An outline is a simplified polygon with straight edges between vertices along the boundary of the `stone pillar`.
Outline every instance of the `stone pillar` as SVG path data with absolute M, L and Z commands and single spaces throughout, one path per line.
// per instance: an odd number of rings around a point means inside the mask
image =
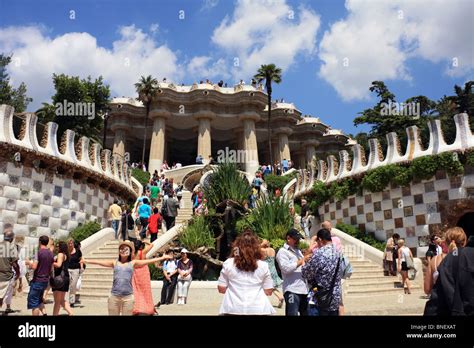
M 292 132 L 291 128 L 278 128 L 275 133 L 278 135 L 278 153 L 280 161 L 283 161 L 284 159 L 291 160 L 290 147 L 290 145 L 288 141 L 288 137 Z
M 281 159 L 280 158 L 279 144 L 274 142 L 272 142 L 272 155 L 273 163 L 270 164 L 273 166 L 274 166 L 275 162 L 280 162 Z
M 209 118 L 200 118 L 199 120 L 198 139 L 197 154 L 203 156 L 203 163 L 208 164 L 209 157 L 212 153 L 211 146 L 211 123 Z
M 165 139 L 166 119 L 169 115 L 162 113 L 151 112 L 150 116 L 153 120 L 153 129 L 150 147 L 150 151 L 148 167 L 148 171 L 152 173 L 156 170 L 159 172 L 162 164 L 165 159 Z
M 259 120 L 260 116 L 256 113 L 247 113 L 240 116 L 240 119 L 243 123 L 243 148 L 245 151 L 245 171 L 253 175 L 254 175 L 258 168 L 259 167 L 257 142 L 255 126 L 255 122 Z
M 203 163 L 207 164 L 209 160 L 209 156 L 212 155 L 212 150 L 211 146 L 212 142 L 211 137 L 211 120 L 217 116 L 214 113 L 208 110 L 200 110 L 193 115 L 194 119 L 198 120 L 198 137 L 197 152 L 196 156 L 201 155 L 203 159 Z
M 316 140 L 312 140 L 314 141 L 309 141 L 305 143 L 306 153 L 306 161 L 308 168 L 312 165 L 314 169 L 316 166 L 315 160 L 316 158 L 316 147 L 318 144 Z
M 117 154 L 123 157 L 125 153 L 125 149 L 126 135 L 125 130 L 121 128 L 119 128 L 115 130 L 115 134 L 113 148 L 112 154 Z

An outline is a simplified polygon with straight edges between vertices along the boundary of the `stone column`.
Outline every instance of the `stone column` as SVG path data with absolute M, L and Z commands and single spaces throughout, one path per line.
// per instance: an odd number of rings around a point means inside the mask
M 153 130 L 151 139 L 149 160 L 148 167 L 148 171 L 152 173 L 156 170 L 159 172 L 162 164 L 165 159 L 165 138 L 166 120 L 169 116 L 169 114 L 165 112 L 155 112 L 150 112 L 150 116 L 153 120 Z
M 280 161 L 284 160 L 282 159 L 291 160 L 291 156 L 290 152 L 288 136 L 293 132 L 290 128 L 281 128 L 277 130 L 278 138 L 279 157 Z
M 209 157 L 212 153 L 211 142 L 212 144 L 211 135 L 211 120 L 217 116 L 213 112 L 207 111 L 199 111 L 193 116 L 198 122 L 198 137 L 197 152 L 196 156 L 201 155 L 203 159 L 203 163 L 206 164 L 209 162 Z
M 272 155 L 273 163 L 270 164 L 273 166 L 274 166 L 275 162 L 280 162 L 281 159 L 280 158 L 279 143 L 275 142 L 272 142 Z
M 257 170 L 259 166 L 257 141 L 255 127 L 255 122 L 260 119 L 259 113 L 250 113 L 250 112 L 240 116 L 240 119 L 243 123 L 243 148 L 245 151 L 245 171 L 253 175 L 254 175 Z
M 316 165 L 315 161 L 316 157 L 316 147 L 318 144 L 319 143 L 315 140 L 312 140 L 305 142 L 306 154 L 306 162 L 308 167 L 313 166 L 315 169 Z
M 123 128 L 119 128 L 115 130 L 115 134 L 114 138 L 113 149 L 112 154 L 117 154 L 123 157 L 125 153 L 126 132 Z

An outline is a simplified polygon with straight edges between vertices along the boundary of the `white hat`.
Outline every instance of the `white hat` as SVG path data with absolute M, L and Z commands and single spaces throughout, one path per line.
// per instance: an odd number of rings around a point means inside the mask
M 180 253 L 188 253 L 189 252 L 186 248 L 182 248 L 184 249 L 181 249 Z

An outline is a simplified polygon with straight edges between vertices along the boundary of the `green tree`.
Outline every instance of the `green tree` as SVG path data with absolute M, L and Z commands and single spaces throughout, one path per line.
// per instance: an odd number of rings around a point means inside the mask
M 71 129 L 79 136 L 86 136 L 96 141 L 100 142 L 100 135 L 103 124 L 103 116 L 108 108 L 108 104 L 110 99 L 110 90 L 108 85 L 104 85 L 102 76 L 94 80 L 90 76 L 86 79 L 81 79 L 77 76 L 70 76 L 63 74 L 53 74 L 53 82 L 56 92 L 52 97 L 52 103 L 43 103 L 41 108 L 37 111 L 37 115 L 42 123 L 53 121 L 58 124 L 58 135 L 61 136 L 67 129 Z M 77 107 L 80 103 L 86 103 L 93 106 L 93 115 L 86 115 Z
M 27 96 L 27 87 L 22 81 L 16 90 L 10 83 L 10 78 L 7 72 L 7 67 L 11 62 L 11 56 L 6 56 L 0 53 L 0 104 L 7 104 L 13 106 L 16 112 L 23 112 L 26 110 L 27 106 L 33 99 Z
M 400 139 L 402 146 L 406 145 L 406 128 L 412 126 L 418 126 L 421 130 L 423 142 L 427 142 L 427 121 L 434 114 L 436 107 L 436 103 L 425 96 L 417 96 L 409 98 L 404 102 L 405 105 L 413 103 L 419 108 L 419 115 L 399 113 L 399 115 L 395 114 L 387 114 L 387 107 L 397 102 L 395 96 L 388 88 L 383 81 L 373 81 L 369 90 L 376 93 L 379 100 L 374 106 L 359 113 L 361 115 L 354 119 L 354 125 L 368 124 L 372 126 L 369 137 L 379 138 L 381 144 L 386 148 L 386 134 L 392 132 L 396 132 Z
M 270 126 L 271 122 L 272 86 L 272 82 L 279 84 L 281 81 L 282 70 L 274 65 L 276 64 L 270 64 L 266 65 L 263 65 L 258 69 L 257 74 L 253 77 L 259 82 L 265 81 L 265 86 L 267 93 L 268 100 L 267 104 L 268 108 L 268 113 L 267 128 L 268 139 L 269 155 L 270 163 L 273 164 L 272 150 L 271 141 L 271 130 Z
M 145 154 L 147 133 L 148 121 L 149 114 L 152 101 L 158 90 L 158 81 L 150 75 L 146 76 L 148 77 L 141 76 L 139 82 L 135 83 L 135 87 L 138 94 L 138 99 L 145 105 L 146 111 L 144 122 L 143 147 L 142 150 L 142 163 L 145 163 Z

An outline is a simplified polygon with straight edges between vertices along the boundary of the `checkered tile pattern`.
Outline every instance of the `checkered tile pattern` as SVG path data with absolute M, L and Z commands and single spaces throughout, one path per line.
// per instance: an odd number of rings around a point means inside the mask
M 0 174 L 0 229 L 6 223 L 14 224 L 16 234 L 34 238 L 44 234 L 59 237 L 64 237 L 79 224 L 95 219 L 104 227 L 107 227 L 107 209 L 117 197 L 113 194 L 89 185 L 78 183 L 71 179 L 66 179 L 47 173 L 39 173 L 34 168 L 21 166 L 8 162 L 1 162 L 0 166 L 3 170 Z
M 455 177 L 449 177 L 442 171 L 430 180 L 413 183 L 406 187 L 388 187 L 385 191 L 374 193 L 366 192 L 361 196 L 351 196 L 340 202 L 328 201 L 318 209 L 322 220 L 331 220 L 333 224 L 344 223 L 357 226 L 363 231 L 374 234 L 379 240 L 387 240 L 392 234 L 397 233 L 405 239 L 406 245 L 415 251 L 419 247 L 424 247 L 428 245 L 429 235 L 441 229 L 441 218 L 439 210 L 439 202 L 445 202 L 450 200 L 467 198 L 474 188 L 474 174 Z

